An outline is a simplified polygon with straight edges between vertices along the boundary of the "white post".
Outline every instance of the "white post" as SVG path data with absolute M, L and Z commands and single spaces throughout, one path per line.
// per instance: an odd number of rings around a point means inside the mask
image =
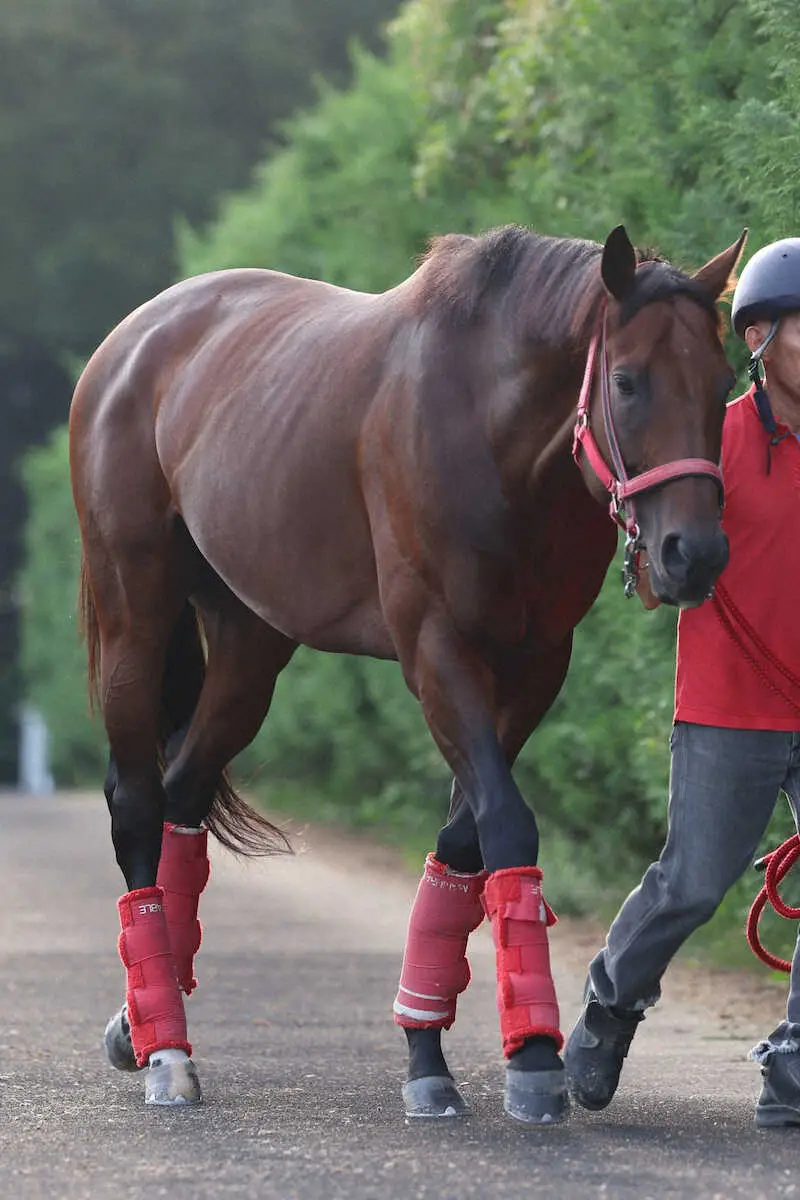
M 20 732 L 19 743 L 19 759 L 18 770 L 20 791 L 32 795 L 47 796 L 53 793 L 54 782 L 49 769 L 49 740 L 47 726 L 41 713 L 33 705 L 23 704 L 19 711 Z

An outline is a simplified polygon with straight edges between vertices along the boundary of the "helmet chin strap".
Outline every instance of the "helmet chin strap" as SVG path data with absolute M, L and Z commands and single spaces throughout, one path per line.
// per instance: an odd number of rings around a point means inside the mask
M 763 354 L 776 335 L 780 322 L 780 318 L 773 320 L 769 332 L 763 342 L 752 352 L 748 366 L 748 375 L 754 387 L 754 400 L 761 424 L 768 435 L 766 469 L 769 475 L 771 470 L 771 447 L 778 444 L 787 434 L 778 434 L 776 421 L 765 385 L 765 376 L 762 359 Z
M 772 323 L 768 334 L 761 344 L 752 352 L 748 366 L 748 373 L 751 383 L 755 385 L 755 401 L 760 420 L 766 432 L 774 437 L 777 432 L 777 426 L 765 386 L 765 377 L 762 359 L 763 354 L 776 335 L 779 325 L 779 319 L 775 319 Z

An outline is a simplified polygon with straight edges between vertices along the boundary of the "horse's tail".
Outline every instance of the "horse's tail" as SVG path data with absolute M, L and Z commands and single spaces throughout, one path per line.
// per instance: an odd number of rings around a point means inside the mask
M 196 707 L 205 678 L 206 660 L 200 622 L 193 606 L 187 602 L 181 612 L 167 648 L 162 689 L 159 737 L 159 754 L 163 769 L 166 764 L 166 748 L 169 738 L 188 724 Z M 232 785 L 226 771 L 220 777 L 206 825 L 221 844 L 239 854 L 256 855 L 290 851 L 290 845 L 285 835 L 241 797 Z M 96 608 L 84 559 L 81 568 L 79 603 L 80 622 L 87 648 L 89 696 L 92 709 L 99 707 L 99 662 L 100 640 Z
M 88 687 L 90 711 L 94 712 L 99 706 L 99 661 L 100 639 L 96 608 L 90 584 L 85 556 L 82 556 L 79 592 L 79 617 L 82 635 L 87 647 L 87 657 Z
M 205 680 L 206 660 L 201 622 L 193 605 L 186 602 L 174 628 L 167 650 L 162 689 L 162 704 L 160 744 L 162 759 L 170 736 L 185 727 L 195 710 Z M 290 851 L 290 845 L 284 833 L 238 794 L 225 770 L 220 776 L 210 811 L 205 820 L 207 827 L 220 843 L 236 853 L 247 855 L 260 855 Z

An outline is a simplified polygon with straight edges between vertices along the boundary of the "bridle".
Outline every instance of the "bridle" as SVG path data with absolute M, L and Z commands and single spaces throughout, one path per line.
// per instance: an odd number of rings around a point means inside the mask
M 652 468 L 632 477 L 628 475 L 620 448 L 611 409 L 607 352 L 607 311 L 604 303 L 600 327 L 590 342 L 577 410 L 572 453 L 578 467 L 584 453 L 598 480 L 610 495 L 609 515 L 626 533 L 623 570 L 624 593 L 628 598 L 635 594 L 639 581 L 638 554 L 644 547 L 636 517 L 633 497 L 662 485 L 674 479 L 692 476 L 711 477 L 718 485 L 721 507 L 724 501 L 723 476 L 719 466 L 706 458 L 684 458 Z M 598 348 L 600 354 L 601 405 L 604 428 L 612 461 L 611 468 L 602 455 L 590 425 L 590 402 Z

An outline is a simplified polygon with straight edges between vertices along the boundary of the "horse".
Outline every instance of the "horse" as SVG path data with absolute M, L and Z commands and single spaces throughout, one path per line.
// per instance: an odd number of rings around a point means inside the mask
M 495 943 L 507 1113 L 521 1121 L 550 1125 L 568 1116 L 558 1005 L 549 964 L 548 928 L 555 919 L 542 891 L 537 820 L 511 775 L 514 760 L 555 699 L 567 673 L 574 629 L 595 600 L 617 546 L 617 523 L 627 528 L 626 591 L 636 591 L 639 556 L 646 553 L 650 587 L 664 604 L 701 604 L 727 561 L 719 461 L 725 401 L 735 379 L 724 353 L 717 302 L 735 268 L 748 232 L 690 276 L 633 245 L 620 225 L 600 244 L 511 226 L 476 236 L 449 234 L 436 238 L 410 278 L 378 295 L 262 269 L 227 269 L 178 282 L 124 318 L 92 355 L 77 384 L 70 413 L 70 470 L 82 544 L 81 602 L 91 688 L 101 707 L 110 750 L 105 790 L 116 857 L 128 890 L 119 903 L 127 1001 L 106 1027 L 105 1046 L 113 1066 L 145 1072 L 145 1102 L 165 1106 L 201 1100 L 182 998 L 193 989 L 199 898 L 208 877 L 207 832 L 237 852 L 260 853 L 286 849 L 281 832 L 237 794 L 226 771 L 266 718 L 277 677 L 298 646 L 397 661 L 453 777 L 448 820 L 428 858 L 411 915 L 394 1017 L 408 1038 L 409 1066 L 403 1095 L 408 1116 L 459 1116 L 467 1107 L 443 1055 L 441 1036 L 469 979 L 467 936 L 488 915 Z

